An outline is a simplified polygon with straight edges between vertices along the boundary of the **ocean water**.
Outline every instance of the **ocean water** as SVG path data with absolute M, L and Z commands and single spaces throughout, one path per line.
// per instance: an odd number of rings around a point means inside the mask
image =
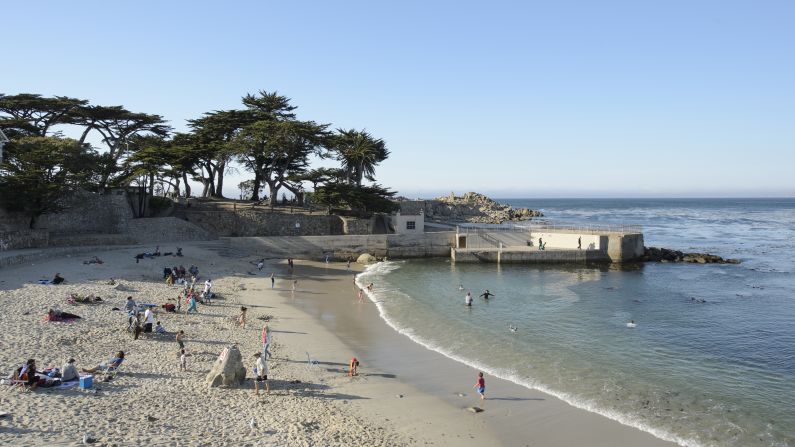
M 547 220 L 560 223 L 619 223 L 644 225 L 646 245 L 709 253 L 742 259 L 741 265 L 648 264 L 620 269 L 608 267 L 453 264 L 446 260 L 416 260 L 379 263 L 358 277 L 361 284 L 376 283 L 371 299 L 376 302 L 382 317 L 395 329 L 427 347 L 499 377 L 553 394 L 572 404 L 688 446 L 795 446 L 795 199 L 582 200 L 511 200 L 503 202 L 544 210 Z M 497 296 L 488 301 L 477 297 L 472 308 L 466 308 L 459 283 L 476 296 L 488 289 Z M 631 318 L 638 324 L 633 330 L 625 325 Z

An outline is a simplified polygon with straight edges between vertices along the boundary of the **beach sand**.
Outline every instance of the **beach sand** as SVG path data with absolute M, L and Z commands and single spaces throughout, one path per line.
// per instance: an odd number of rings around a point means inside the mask
M 36 358 L 39 367 L 60 366 L 73 356 L 79 367 L 94 367 L 120 349 L 127 354 L 120 373 L 113 381 L 96 383 L 93 391 L 43 388 L 28 392 L 12 386 L 0 386 L 0 412 L 10 413 L 0 421 L 0 445 L 80 445 L 84 434 L 97 439 L 97 445 L 435 445 L 672 445 L 643 432 L 571 406 L 551 396 L 488 377 L 488 401 L 480 403 L 472 387 L 476 371 L 417 345 L 385 325 L 373 304 L 356 300 L 352 276 L 343 263 L 326 264 L 298 261 L 292 278 L 284 262 L 269 262 L 261 273 L 250 263 L 255 257 L 239 257 L 216 242 L 184 243 L 184 258 L 162 257 L 135 262 L 133 255 L 152 247 L 133 247 L 61 258 L 0 269 L 0 370 L 4 377 L 28 358 Z M 199 305 L 199 315 L 157 313 L 157 318 L 172 335 L 143 337 L 134 341 L 126 329 L 127 315 L 111 308 L 123 308 L 126 297 L 159 305 L 174 301 L 180 288 L 167 286 L 161 278 L 164 266 L 197 264 L 202 279 L 210 277 L 220 298 L 211 306 Z M 245 387 L 228 389 L 208 388 L 204 379 L 223 347 L 235 343 L 241 350 L 248 375 Z M 269 364 L 270 395 L 254 396 L 252 377 L 253 354 L 259 351 L 263 316 L 269 316 L 273 339 Z M 42 320 L 48 308 L 57 308 L 84 317 L 74 323 L 53 323 Z M 172 333 L 185 330 L 188 372 L 179 371 L 178 347 Z M 102 296 L 103 303 L 70 305 L 65 302 L 69 292 Z M 50 278 L 57 271 L 68 280 L 63 286 L 35 285 L 37 279 Z M 248 326 L 244 329 L 232 323 L 242 304 L 249 308 Z M 347 376 L 348 362 L 354 354 L 362 362 L 358 377 Z M 105 261 L 102 265 L 83 265 L 94 253 Z M 474 405 L 486 408 L 481 414 L 465 410 Z M 276 287 L 271 289 L 268 274 L 276 272 Z M 299 280 L 295 294 L 291 291 L 293 278 Z M 109 277 L 117 278 L 117 286 L 107 285 Z M 307 352 L 318 363 L 308 365 Z

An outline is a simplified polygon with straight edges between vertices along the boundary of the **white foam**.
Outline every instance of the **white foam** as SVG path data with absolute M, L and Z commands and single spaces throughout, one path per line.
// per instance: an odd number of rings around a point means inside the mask
M 374 281 L 364 281 L 364 277 L 381 276 L 400 268 L 403 262 L 388 261 L 374 264 L 369 266 L 360 274 L 356 278 L 356 283 L 376 306 L 380 316 L 391 328 L 427 349 L 441 354 L 460 363 L 485 372 L 490 375 L 532 389 L 551 395 L 577 408 L 598 414 L 625 425 L 647 432 L 660 439 L 676 443 L 686 447 L 703 447 L 697 441 L 679 437 L 663 429 L 650 426 L 638 417 L 603 408 L 592 400 L 582 399 L 568 393 L 551 389 L 529 377 L 520 377 L 513 371 L 499 369 L 452 353 L 443 347 L 417 336 L 411 329 L 402 327 L 387 314 L 383 302 L 385 297 L 377 297 L 377 290 L 381 290 L 376 283 L 372 292 L 367 290 L 366 285 Z

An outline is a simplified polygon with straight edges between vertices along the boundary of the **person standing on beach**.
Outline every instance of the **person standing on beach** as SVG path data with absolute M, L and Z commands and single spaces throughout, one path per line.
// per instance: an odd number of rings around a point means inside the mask
M 357 293 L 358 300 L 359 302 L 363 302 L 364 298 L 364 293 L 363 289 L 359 288 L 358 295 Z
M 186 356 L 185 349 L 181 349 L 180 352 L 181 353 L 180 358 L 180 371 L 187 371 L 186 364 Z
M 539 250 L 543 250 L 543 244 L 542 239 L 543 238 L 539 237 L 538 242 Z
M 263 347 L 262 352 L 262 357 L 266 360 L 273 355 L 269 352 L 269 347 L 271 343 L 271 334 L 268 325 L 265 325 L 262 330 L 261 335 L 261 342 Z
M 294 294 L 296 290 L 298 282 L 298 280 L 294 280 L 292 284 L 292 293 Z
M 581 237 L 582 236 L 578 237 L 578 250 L 581 249 Z
M 268 375 L 267 363 L 262 357 L 260 353 L 256 353 L 255 356 L 256 358 L 254 370 L 256 378 L 255 379 L 255 395 L 259 396 L 259 387 L 260 383 L 264 383 L 264 386 L 267 394 L 269 394 L 269 387 L 267 373 Z
M 273 271 L 270 276 L 271 282 L 271 288 L 273 289 L 275 286 L 275 274 Z
M 178 344 L 181 351 L 184 352 L 185 345 L 184 344 L 184 338 L 185 334 L 184 330 L 180 330 L 176 335 L 176 341 Z
M 347 261 L 346 269 L 349 271 L 351 266 L 351 261 L 350 256 Z
M 212 288 L 212 282 L 210 278 L 208 278 L 205 282 L 203 291 L 204 297 L 206 304 L 211 304 Z
M 152 311 L 151 308 L 147 307 L 144 314 L 144 332 L 149 333 L 151 333 L 153 328 L 154 320 L 154 316 Z
M 465 296 L 465 305 L 471 308 L 473 299 L 471 295 L 471 291 L 470 293 L 469 290 Z
M 474 386 L 474 387 L 480 395 L 481 400 L 485 400 L 485 381 L 484 377 L 483 372 L 479 372 L 477 380 Z
M 259 271 L 262 271 L 264 264 L 263 260 L 259 260 L 256 265 Z

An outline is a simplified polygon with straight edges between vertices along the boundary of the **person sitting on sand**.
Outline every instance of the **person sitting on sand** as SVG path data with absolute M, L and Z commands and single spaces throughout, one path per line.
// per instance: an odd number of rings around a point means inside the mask
M 61 377 L 61 381 L 65 382 L 78 379 L 79 375 L 77 369 L 75 365 L 75 358 L 70 358 L 66 364 L 62 368 Z
M 12 382 L 34 389 L 36 388 L 38 381 L 36 375 L 37 374 L 35 359 L 29 359 L 25 364 L 16 370 L 12 376 Z
M 123 351 L 118 351 L 116 355 L 110 358 L 108 362 L 97 365 L 97 367 L 86 369 L 82 369 L 82 372 L 91 374 L 95 373 L 99 371 L 104 372 L 109 370 L 118 368 L 122 363 L 124 361 L 125 355 Z
M 65 280 L 66 279 L 61 276 L 60 277 L 60 273 L 56 273 L 52 281 L 51 280 L 51 284 L 57 285 L 62 284 Z
M 81 318 L 80 316 L 73 314 L 52 309 L 49 309 L 47 314 L 45 317 L 45 321 L 54 322 L 69 322 Z
M 157 320 L 155 328 L 155 333 L 160 334 L 166 334 L 167 332 L 161 324 L 159 320 L 158 322 Z

